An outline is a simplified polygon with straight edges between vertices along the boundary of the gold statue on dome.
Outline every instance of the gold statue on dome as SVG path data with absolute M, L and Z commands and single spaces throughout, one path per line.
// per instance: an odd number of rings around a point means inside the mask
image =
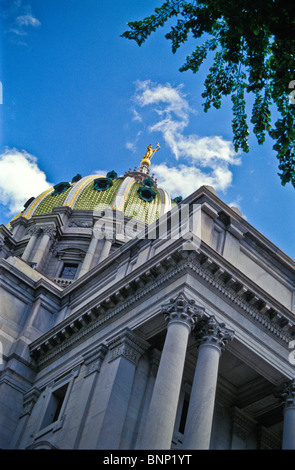
M 154 153 L 160 149 L 160 145 L 158 142 L 157 145 L 155 149 L 152 148 L 152 144 L 149 144 L 147 148 L 147 150 L 142 160 L 141 161 L 140 165 L 145 164 L 149 166 L 150 166 L 151 162 L 150 161 Z

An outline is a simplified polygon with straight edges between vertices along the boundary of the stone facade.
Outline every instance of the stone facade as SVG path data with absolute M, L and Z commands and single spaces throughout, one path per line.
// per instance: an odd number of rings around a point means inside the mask
M 96 237 L 93 227 L 102 220 L 97 212 L 60 206 L 45 214 L 35 214 L 31 218 L 19 217 L 12 221 L 10 229 L 0 226 L 1 333 L 0 395 L 1 405 L 0 448 L 7 449 L 283 449 L 295 449 L 294 363 L 290 345 L 295 333 L 295 263 L 255 229 L 235 209 L 228 207 L 209 187 L 201 187 L 179 205 L 189 207 L 190 222 L 183 236 L 174 237 L 175 226 L 170 223 L 178 206 L 148 227 L 156 233 L 168 219 L 168 237 L 148 236 L 125 237 L 110 225 L 103 238 Z M 191 224 L 193 207 L 198 207 L 198 225 Z M 120 214 L 123 227 L 130 223 L 130 218 Z M 140 234 L 145 234 L 146 227 L 143 223 L 137 227 Z

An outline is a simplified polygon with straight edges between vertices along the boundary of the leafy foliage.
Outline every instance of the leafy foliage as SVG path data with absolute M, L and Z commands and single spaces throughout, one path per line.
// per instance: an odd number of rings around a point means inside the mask
M 171 19 L 175 19 L 175 23 L 165 37 L 171 41 L 173 54 L 191 36 L 197 40 L 204 37 L 204 43 L 196 46 L 179 71 L 191 70 L 194 74 L 198 72 L 200 67 L 210 52 L 214 54 L 213 61 L 204 83 L 203 102 L 205 113 L 212 107 L 220 108 L 223 96 L 231 95 L 233 117 L 232 121 L 233 139 L 235 150 L 249 151 L 248 141 L 249 125 L 246 113 L 246 97 L 254 96 L 250 120 L 253 126 L 253 131 L 259 144 L 263 144 L 267 133 L 275 142 L 274 146 L 279 162 L 280 178 L 283 185 L 290 182 L 295 186 L 295 100 L 290 100 L 290 92 L 289 85 L 295 78 L 295 9 L 292 2 L 284 0 L 209 0 L 188 2 L 183 0 L 167 0 L 148 17 L 142 20 L 128 23 L 129 30 L 123 33 L 123 37 L 135 40 L 139 46 L 155 31 Z M 272 123 L 272 113 L 276 115 L 276 121 Z

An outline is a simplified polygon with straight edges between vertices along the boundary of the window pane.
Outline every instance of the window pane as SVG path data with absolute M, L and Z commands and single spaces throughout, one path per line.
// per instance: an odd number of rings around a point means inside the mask
M 77 271 L 78 265 L 76 264 L 64 264 L 62 272 L 60 277 L 68 279 L 74 279 L 75 275 Z

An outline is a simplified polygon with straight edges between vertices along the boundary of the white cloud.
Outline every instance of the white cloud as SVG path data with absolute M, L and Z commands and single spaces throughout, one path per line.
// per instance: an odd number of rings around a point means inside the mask
M 128 142 L 127 141 L 126 146 L 127 149 L 132 151 L 133 152 L 137 151 L 136 150 L 136 144 L 133 142 Z
M 136 138 L 132 141 L 130 141 L 126 142 L 125 146 L 126 148 L 134 153 L 137 151 L 137 143 L 139 138 L 142 133 L 142 131 L 139 131 L 136 136 Z
M 139 113 L 138 113 L 136 109 L 133 108 L 132 111 L 133 115 L 133 119 L 131 120 L 135 121 L 142 122 L 142 118 Z
M 27 15 L 22 15 L 17 17 L 16 19 L 16 23 L 20 26 L 31 26 L 35 28 L 40 26 L 41 24 L 41 22 L 35 17 L 31 14 L 25 14 Z
M 238 209 L 242 215 L 244 219 L 247 219 L 246 215 L 243 212 L 241 202 L 242 204 L 242 199 L 241 195 L 237 195 L 236 199 L 228 203 L 227 203 L 230 207 Z
M 106 176 L 107 172 L 106 170 L 94 170 L 91 174 L 95 175 Z
M 217 135 L 201 137 L 195 134 L 185 134 L 186 129 L 190 123 L 190 117 L 193 112 L 185 95 L 182 86 L 174 87 L 170 84 L 159 84 L 148 81 L 136 82 L 136 90 L 134 98 L 134 102 L 141 108 L 147 107 L 152 108 L 154 120 L 149 127 L 149 131 L 161 133 L 166 144 L 170 149 L 176 161 L 176 165 L 167 166 L 167 164 L 153 165 L 153 171 L 165 189 L 174 194 L 188 195 L 202 185 L 211 185 L 217 190 L 225 191 L 232 183 L 232 173 L 229 165 L 237 165 L 241 163 L 240 159 L 234 150 L 232 143 Z
M 196 191 L 200 186 L 205 185 L 214 187 L 215 190 L 224 190 L 232 183 L 232 173 L 226 167 L 222 169 L 218 168 L 208 173 L 206 173 L 196 167 L 182 164 L 176 167 L 174 166 L 168 167 L 165 163 L 153 166 L 153 172 L 157 178 L 159 186 L 165 188 L 172 197 L 181 196 L 186 197 Z
M 22 45 L 26 45 L 26 42 L 19 40 L 20 36 L 22 38 L 28 35 L 28 28 L 33 28 L 35 29 L 41 26 L 41 22 L 32 12 L 31 6 L 21 0 L 13 1 L 8 1 L 4 2 L 1 14 L 4 20 L 5 32 L 9 34 L 11 40 L 16 44 Z
M 136 91 L 135 100 L 141 107 L 149 105 L 160 105 L 155 110 L 160 115 L 165 115 L 173 113 L 179 118 L 185 121 L 188 119 L 188 115 L 191 110 L 185 96 L 182 91 L 182 85 L 174 88 L 168 83 L 164 85 L 152 83 L 149 79 L 146 81 L 136 81 Z
M 49 188 L 51 184 L 47 182 L 45 173 L 38 167 L 37 158 L 24 151 L 19 151 L 16 149 L 6 149 L 0 156 L 0 204 L 4 205 L 10 214 L 15 214 L 22 210 L 25 202 L 32 196 L 37 196 L 42 192 Z

